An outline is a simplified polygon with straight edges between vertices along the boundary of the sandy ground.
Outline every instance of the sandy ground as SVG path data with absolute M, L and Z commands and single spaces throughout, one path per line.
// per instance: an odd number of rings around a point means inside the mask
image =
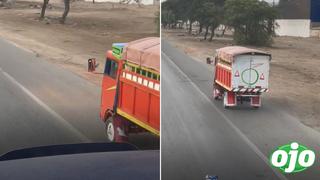
M 60 65 L 84 77 L 97 84 L 100 84 L 101 73 L 104 65 L 105 54 L 106 50 L 110 49 L 113 42 L 126 42 L 145 37 L 152 36 L 158 36 L 155 23 L 154 24 L 155 12 L 159 10 L 159 6 L 143 6 L 139 8 L 137 5 L 124 5 L 109 3 L 98 3 L 92 4 L 91 2 L 75 1 L 71 3 L 71 9 L 65 25 L 58 23 L 64 8 L 62 0 L 51 0 L 46 13 L 46 17 L 43 21 L 39 21 L 39 17 L 41 9 L 42 0 L 25 0 L 23 1 L 17 1 L 14 7 L 10 9 L 0 8 L 0 37 L 8 40 L 25 49 L 33 52 L 38 56 L 49 61 Z M 96 58 L 100 64 L 97 70 L 98 74 L 87 73 L 87 60 L 92 57 Z
M 251 47 L 266 51 L 271 53 L 273 58 L 271 62 L 270 73 L 270 92 L 265 94 L 264 96 L 273 100 L 273 101 L 282 105 L 284 109 L 288 111 L 306 125 L 320 131 L 320 63 L 320 38 L 306 38 L 284 37 L 278 37 L 274 39 L 274 43 L 272 47 Z M 212 42 L 202 41 L 202 37 L 190 36 L 183 30 L 162 30 L 162 37 L 168 40 L 181 50 L 195 59 L 205 63 L 206 58 L 214 55 L 215 49 L 234 44 L 231 38 L 215 38 Z

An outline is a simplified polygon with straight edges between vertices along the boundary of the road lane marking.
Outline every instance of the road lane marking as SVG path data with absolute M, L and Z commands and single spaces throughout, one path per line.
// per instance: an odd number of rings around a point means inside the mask
M 272 167 L 269 162 L 269 160 L 259 149 L 254 143 L 250 141 L 248 137 L 228 118 L 222 111 L 218 109 L 218 108 L 211 100 L 207 95 L 203 93 L 199 87 L 179 68 L 170 57 L 163 52 L 162 51 L 162 56 L 164 56 L 169 60 L 168 62 L 174 66 L 188 81 L 189 79 L 190 84 L 205 98 L 211 105 L 226 121 L 235 131 L 244 141 L 257 155 L 261 158 L 274 173 L 279 179 L 283 180 L 287 180 L 287 178 L 277 170 L 273 168 Z
M 44 109 L 54 117 L 61 123 L 69 130 L 84 142 L 90 142 L 89 138 L 84 135 L 77 129 L 73 126 L 66 120 L 60 115 L 51 108 L 40 99 L 36 96 L 29 90 L 26 88 L 16 80 L 10 75 L 6 72 L 0 67 L 0 72 L 11 82 L 18 87 L 33 100 Z

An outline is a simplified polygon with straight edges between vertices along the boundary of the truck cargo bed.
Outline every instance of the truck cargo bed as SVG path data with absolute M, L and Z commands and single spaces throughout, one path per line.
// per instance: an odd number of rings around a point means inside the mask
M 159 134 L 160 124 L 159 125 L 160 119 L 160 85 L 158 81 L 124 70 L 120 78 L 120 85 L 118 101 L 118 108 L 117 112 L 125 117 L 129 120 L 138 125 L 154 133 L 155 134 Z

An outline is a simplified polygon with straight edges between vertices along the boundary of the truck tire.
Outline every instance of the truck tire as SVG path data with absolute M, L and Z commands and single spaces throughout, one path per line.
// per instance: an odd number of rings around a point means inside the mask
M 212 94 L 214 99 L 217 100 L 219 99 L 219 91 L 218 93 L 219 90 L 215 87 L 213 87 L 213 91 Z
M 125 129 L 125 124 L 124 126 L 123 120 L 120 119 L 115 116 L 111 116 L 106 120 L 105 125 L 105 130 L 107 138 L 109 142 L 127 142 L 128 140 L 128 136 L 124 129 Z
M 113 117 L 111 116 L 106 120 L 105 125 L 106 125 L 105 128 L 106 135 L 109 142 L 115 142 L 116 133 L 116 129 L 113 123 Z

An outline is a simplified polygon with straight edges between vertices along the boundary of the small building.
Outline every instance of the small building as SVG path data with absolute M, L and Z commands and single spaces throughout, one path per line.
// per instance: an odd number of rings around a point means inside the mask
M 276 21 L 278 25 L 275 31 L 277 35 L 282 36 L 308 37 L 313 36 L 318 36 L 320 35 L 316 27 L 320 25 L 320 0 L 264 0 L 271 5 L 276 7 L 280 17 Z

